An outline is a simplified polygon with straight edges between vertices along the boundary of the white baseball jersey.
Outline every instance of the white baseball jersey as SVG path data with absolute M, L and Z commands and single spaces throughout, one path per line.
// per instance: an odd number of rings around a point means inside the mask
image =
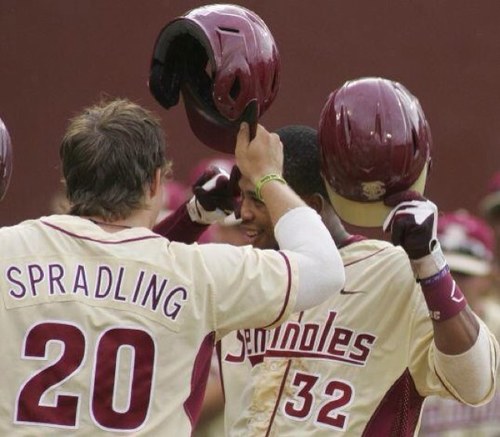
M 281 437 L 320 436 L 412 436 L 416 434 L 423 400 L 428 395 L 452 396 L 446 380 L 437 376 L 432 363 L 434 351 L 432 325 L 423 295 L 413 276 L 407 256 L 402 249 L 379 240 L 363 240 L 351 244 L 340 250 L 346 270 L 345 288 L 321 305 L 301 313 L 274 330 L 248 329 L 232 333 L 222 340 L 221 353 L 226 404 L 226 433 L 230 436 L 277 436 Z
M 297 268 L 292 256 L 282 253 L 221 245 L 187 245 L 171 242 L 144 228 L 132 228 L 109 234 L 88 220 L 69 216 L 50 216 L 0 230 L 0 288 L 2 303 L 0 310 L 0 374 L 2 378 L 0 398 L 0 436 L 29 435 L 106 435 L 113 431 L 152 436 L 189 436 L 198 413 L 209 369 L 214 340 L 233 330 L 276 324 L 288 317 L 296 301 Z
M 497 391 L 491 401 L 486 405 L 476 408 L 465 405 L 453 400 L 440 398 L 432 396 L 425 400 L 420 431 L 420 436 L 425 437 L 498 437 L 500 433 L 500 389 L 497 385 Z M 482 319 L 496 337 L 500 340 L 500 305 L 495 301 L 489 300 L 485 302 L 483 314 L 480 315 Z

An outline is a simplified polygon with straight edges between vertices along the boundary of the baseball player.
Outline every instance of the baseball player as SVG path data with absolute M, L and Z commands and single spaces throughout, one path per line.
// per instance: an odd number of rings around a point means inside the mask
M 303 199 L 320 213 L 338 246 L 346 269 L 346 285 L 342 291 L 321 305 L 301 313 L 274 330 L 258 329 L 240 330 L 221 339 L 221 355 L 226 405 L 225 409 L 226 433 L 230 436 L 411 436 L 416 434 L 424 398 L 431 394 L 458 399 L 464 403 L 477 405 L 487 402 L 494 393 L 494 371 L 497 361 L 498 346 L 487 328 L 465 305 L 449 319 L 433 321 L 429 316 L 430 303 L 426 303 L 424 285 L 415 281 L 411 263 L 404 249 L 385 242 L 348 234 L 339 221 L 330 203 L 321 177 L 315 130 L 302 127 L 288 127 L 278 131 L 284 146 L 284 177 Z M 265 206 L 255 198 L 254 189 L 243 177 L 241 216 L 250 242 L 257 247 L 276 247 Z M 410 227 L 396 216 L 393 224 L 409 238 L 420 235 L 423 226 Z M 433 307 L 434 313 L 443 308 L 443 314 L 450 314 L 445 302 L 443 307 Z M 352 136 L 359 134 L 357 123 L 351 123 Z M 465 303 L 457 287 L 453 296 Z M 383 127 L 386 120 L 383 108 L 379 120 Z M 418 210 L 428 202 L 415 202 Z M 404 111 L 412 110 L 403 104 Z
M 12 148 L 10 136 L 8 131 L 4 123 L 0 117 L 0 201 L 3 199 L 7 191 L 10 181 L 12 169 Z
M 342 225 L 331 204 L 321 177 L 316 130 L 302 126 L 289 126 L 278 131 L 284 146 L 284 175 L 287 181 L 306 202 L 319 211 L 339 249 L 346 268 L 346 285 L 340 293 L 316 308 L 305 311 L 274 330 L 247 329 L 228 334 L 218 345 L 222 365 L 226 405 L 225 410 L 226 434 L 232 436 L 275 436 L 343 435 L 355 436 L 416 435 L 423 401 L 429 395 L 452 398 L 464 404 L 480 405 L 490 400 L 494 392 L 494 370 L 497 365 L 498 345 L 488 328 L 465 306 L 455 317 L 465 316 L 465 327 L 431 319 L 422 286 L 415 282 L 410 262 L 402 249 L 385 242 L 349 234 Z M 262 248 L 278 247 L 265 205 L 256 198 L 254 187 L 243 178 L 241 182 L 242 194 L 241 216 L 249 243 Z M 470 320 L 479 329 L 465 352 L 459 353 L 468 340 L 467 332 Z M 417 235 L 423 228 L 416 226 L 406 236 Z M 494 401 L 476 411 L 490 411 Z
M 495 240 L 493 230 L 482 220 L 470 214 L 465 209 L 439 216 L 437 232 L 439 240 L 453 276 L 459 285 L 472 309 L 479 315 L 498 340 L 500 336 L 500 307 L 495 299 L 490 297 L 491 278 Z M 421 430 L 419 435 L 429 437 L 463 437 L 472 436 L 493 437 L 498 436 L 500 428 L 500 395 L 497 387 L 497 392 L 491 402 L 480 408 L 473 408 L 450 399 L 445 399 L 432 396 L 425 400 L 423 413 Z
M 189 245 L 171 242 L 150 231 L 162 206 L 162 179 L 171 166 L 164 156 L 164 138 L 159 123 L 147 110 L 126 100 L 115 100 L 88 108 L 70 122 L 59 151 L 71 210 L 69 214 L 44 217 L 0 229 L 0 288 L 1 292 L 0 325 L 4 338 L 0 345 L 0 371 L 2 383 L 0 435 L 106 435 L 113 432 L 153 436 L 168 435 L 189 436 L 197 418 L 215 340 L 235 329 L 276 326 L 292 313 L 318 304 L 343 287 L 344 269 L 337 251 L 318 215 L 304 204 L 281 179 L 283 152 L 279 138 L 259 125 L 255 139 L 249 143 L 249 128 L 245 123 L 238 134 L 235 155 L 240 172 L 255 183 L 270 212 L 282 251 L 267 251 L 219 244 Z M 307 236 L 296 231 L 304 226 L 310 229 Z

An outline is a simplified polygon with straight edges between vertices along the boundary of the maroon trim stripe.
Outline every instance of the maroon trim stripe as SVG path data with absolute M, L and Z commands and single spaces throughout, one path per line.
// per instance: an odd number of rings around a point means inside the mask
M 296 351 L 288 350 L 290 351 L 282 350 L 277 351 L 275 350 L 266 350 L 266 356 L 272 357 L 295 358 L 305 358 L 322 359 L 332 361 L 337 361 L 352 364 L 358 366 L 364 366 L 365 363 L 350 359 L 324 353 L 306 352 L 300 351 Z
M 340 249 L 345 247 L 351 244 L 361 241 L 367 240 L 368 238 L 364 236 L 355 234 L 356 235 L 349 235 L 345 240 L 341 241 L 338 247 Z
M 362 258 L 358 259 L 344 265 L 346 267 L 357 263 L 365 260 L 376 255 L 381 252 L 388 249 L 387 247 L 380 249 L 377 251 Z
M 269 437 L 271 430 L 277 411 L 284 389 L 284 388 L 291 364 L 291 360 L 289 360 L 281 383 L 280 388 L 272 414 L 270 419 L 268 428 L 266 432 L 265 437 Z
M 271 417 L 269 423 L 268 428 L 266 432 L 265 437 L 269 437 L 269 434 L 271 431 L 280 401 L 282 396 L 292 361 L 291 359 L 287 362 L 287 367 L 284 373 L 280 388 Z M 298 323 L 301 323 L 304 312 L 302 311 L 299 316 Z M 267 349 L 266 354 L 267 356 Z
M 222 344 L 221 340 L 218 340 L 215 346 L 217 354 L 217 358 L 219 369 L 219 375 L 221 383 L 222 391 L 223 395 L 224 403 L 226 402 L 225 390 L 223 374 L 222 355 Z
M 434 366 L 434 371 L 435 373 L 442 385 L 445 389 L 450 395 L 452 397 L 456 400 L 456 401 L 461 402 L 461 401 L 455 394 L 450 391 L 445 383 L 438 373 L 435 367 Z
M 284 304 L 281 311 L 278 316 L 274 321 L 267 325 L 263 327 L 264 329 L 270 326 L 271 326 L 281 319 L 281 318 L 285 312 L 286 308 L 287 308 L 290 297 L 291 283 L 291 267 L 290 262 L 288 258 L 285 254 L 280 251 L 277 253 L 281 254 L 285 261 L 286 266 L 287 268 L 288 284 Z
M 107 241 L 95 239 L 77 234 L 66 230 L 62 228 L 47 222 L 41 221 L 41 223 L 47 226 L 65 234 L 71 237 L 103 244 L 119 244 L 132 242 L 150 239 L 163 238 L 159 235 L 153 235 L 138 237 L 117 241 Z

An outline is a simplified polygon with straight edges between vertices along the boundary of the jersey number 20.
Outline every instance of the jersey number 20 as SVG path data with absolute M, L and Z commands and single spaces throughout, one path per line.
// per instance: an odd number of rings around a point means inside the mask
M 102 428 L 110 430 L 134 430 L 140 427 L 146 419 L 150 401 L 155 355 L 155 344 L 149 333 L 141 329 L 117 327 L 102 332 L 96 342 L 92 376 L 90 383 L 90 414 L 96 424 Z M 47 360 L 47 346 L 49 342 L 61 343 L 61 354 L 57 360 L 30 377 L 22 386 L 18 394 L 16 408 L 16 423 L 40 424 L 73 428 L 77 427 L 80 393 L 56 393 L 54 405 L 43 405 L 42 397 L 47 391 L 61 385 L 79 371 L 86 359 L 86 340 L 84 332 L 77 326 L 62 322 L 43 322 L 32 327 L 27 333 L 23 350 L 23 359 Z M 114 402 L 117 367 L 121 348 L 129 348 L 132 352 L 133 360 L 130 381 L 128 389 L 128 407 L 119 409 Z

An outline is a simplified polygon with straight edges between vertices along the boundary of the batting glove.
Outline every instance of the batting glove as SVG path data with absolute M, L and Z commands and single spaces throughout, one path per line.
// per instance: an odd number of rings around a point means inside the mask
M 437 237 L 437 228 L 438 210 L 436 205 L 415 191 L 406 191 L 388 197 L 383 201 L 386 205 L 394 207 L 384 222 L 383 231 L 391 233 L 391 240 L 393 244 L 402 246 L 409 258 L 414 273 L 417 280 L 427 279 L 441 272 L 447 265 Z
M 231 172 L 231 177 L 224 169 L 214 166 L 210 166 L 205 171 L 193 185 L 193 196 L 188 202 L 186 206 L 190 217 L 193 222 L 206 225 L 217 223 L 233 224 L 237 223 L 234 212 L 236 206 L 237 186 L 237 181 L 233 175 L 237 175 L 236 171 Z

